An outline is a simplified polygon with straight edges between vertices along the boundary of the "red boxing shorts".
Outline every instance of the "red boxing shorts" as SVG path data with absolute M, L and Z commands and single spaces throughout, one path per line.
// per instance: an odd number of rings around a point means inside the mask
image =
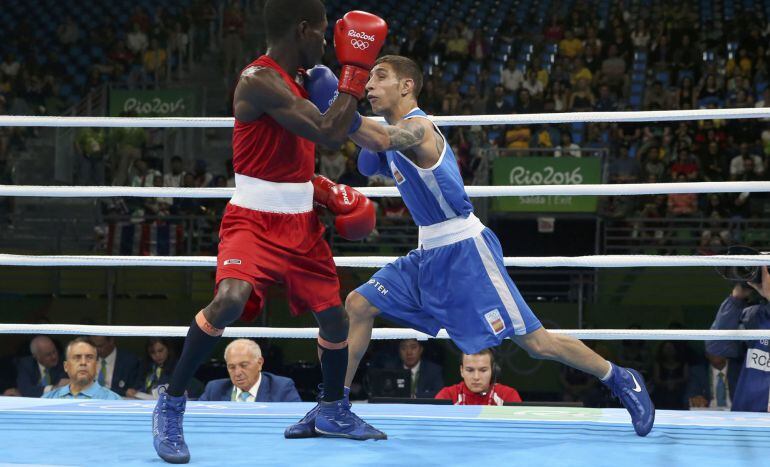
M 292 214 L 256 211 L 228 203 L 220 228 L 220 241 L 217 260 L 216 283 L 228 278 L 244 280 L 252 284 L 252 295 L 244 310 L 241 318 L 248 321 L 253 320 L 261 311 L 266 289 L 270 284 L 282 283 L 286 285 L 291 313 L 295 316 L 307 311 L 319 312 L 332 307 L 341 305 L 339 282 L 330 247 L 323 238 L 324 228 L 314 211 Z

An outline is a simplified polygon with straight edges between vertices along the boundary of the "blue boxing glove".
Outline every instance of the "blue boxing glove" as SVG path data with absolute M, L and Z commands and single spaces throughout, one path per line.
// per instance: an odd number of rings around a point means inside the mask
M 359 153 L 357 163 L 359 172 L 364 176 L 383 175 L 387 173 L 387 161 L 385 153 L 371 151 L 365 148 L 362 148 Z
M 323 65 L 318 65 L 307 71 L 307 78 L 305 81 L 305 89 L 308 91 L 311 102 L 313 102 L 322 114 L 327 111 L 338 95 L 338 79 L 330 69 Z M 362 121 L 362 117 L 357 111 L 347 134 L 351 134 L 358 130 Z

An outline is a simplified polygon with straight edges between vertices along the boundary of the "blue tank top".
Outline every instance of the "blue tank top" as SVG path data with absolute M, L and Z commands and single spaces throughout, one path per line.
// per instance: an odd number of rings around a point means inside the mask
M 473 211 L 473 207 L 465 191 L 463 181 L 453 151 L 438 128 L 433 125 L 444 141 L 444 149 L 436 164 L 430 168 L 424 169 L 419 167 L 401 152 L 393 150 L 386 151 L 387 167 L 394 180 L 404 202 L 418 227 L 436 224 L 457 217 L 467 218 Z M 403 119 L 418 118 L 427 118 L 426 114 L 418 108 L 414 108 Z

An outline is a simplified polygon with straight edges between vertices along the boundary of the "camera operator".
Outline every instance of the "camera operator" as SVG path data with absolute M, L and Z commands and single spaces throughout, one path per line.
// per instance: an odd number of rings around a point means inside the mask
M 707 341 L 706 346 L 707 353 L 717 356 L 742 359 L 743 364 L 737 385 L 732 393 L 732 411 L 769 412 L 768 397 L 770 389 L 770 349 L 767 338 L 753 341 Z M 770 297 L 770 276 L 766 265 L 758 268 L 750 281 L 736 283 L 729 297 L 721 304 L 711 328 L 720 330 L 741 329 L 770 329 L 770 306 L 767 301 Z M 749 305 L 749 300 L 754 289 L 762 298 L 758 304 Z M 724 277 L 734 280 L 738 278 L 726 276 Z

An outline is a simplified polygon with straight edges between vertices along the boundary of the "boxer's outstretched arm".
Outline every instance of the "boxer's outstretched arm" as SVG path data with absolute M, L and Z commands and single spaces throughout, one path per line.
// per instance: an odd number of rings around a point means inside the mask
M 321 114 L 314 104 L 306 99 L 294 95 L 278 73 L 272 69 L 261 67 L 252 67 L 242 73 L 235 91 L 234 102 L 234 110 L 235 118 L 241 121 L 248 122 L 255 120 L 265 114 L 269 115 L 285 128 L 300 137 L 331 147 L 337 147 L 343 143 L 355 114 L 357 102 L 354 97 L 346 93 L 341 93 L 325 114 Z
M 418 118 L 403 120 L 394 125 L 382 125 L 369 118 L 363 118 L 361 126 L 356 132 L 350 135 L 351 140 L 361 147 L 377 152 L 389 150 L 403 150 L 415 147 L 424 143 L 429 133 L 426 127 L 431 125 L 424 119 Z

